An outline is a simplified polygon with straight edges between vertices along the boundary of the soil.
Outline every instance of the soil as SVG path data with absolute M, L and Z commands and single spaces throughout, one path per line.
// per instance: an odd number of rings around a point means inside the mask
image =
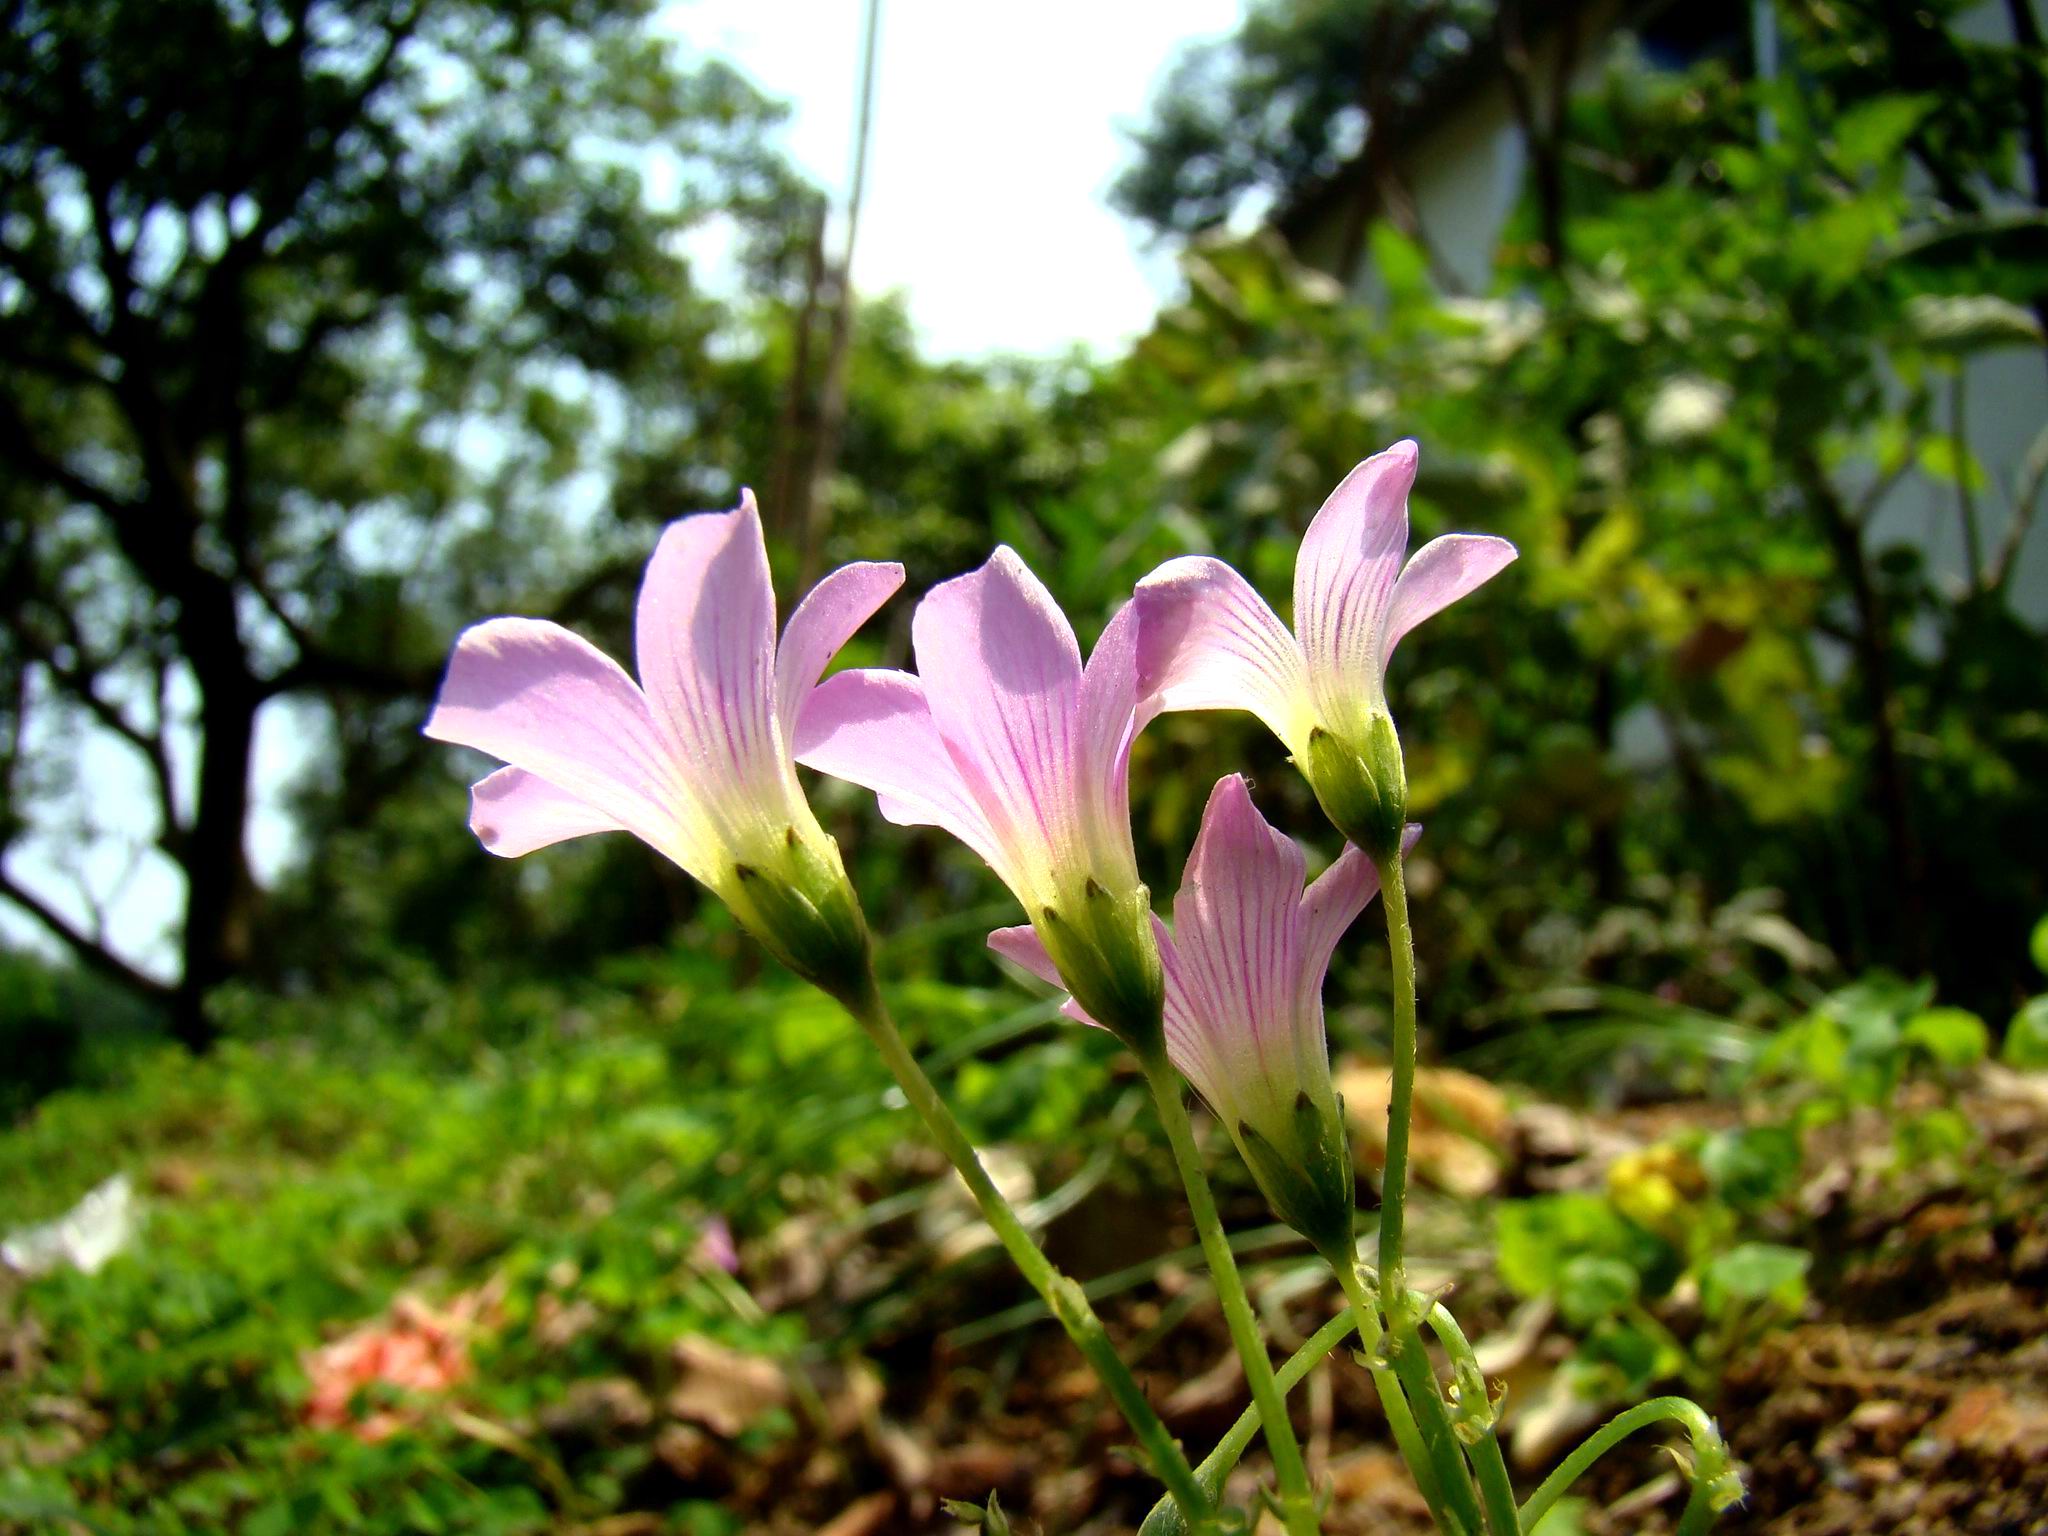
M 1985 1141 L 1968 1167 L 1899 1171 L 1889 1157 L 1889 1123 L 1878 1116 L 1817 1137 L 1797 1218 L 1816 1255 L 1810 1302 L 1796 1323 L 1769 1333 L 1728 1360 L 1709 1402 L 1744 1469 L 1748 1499 L 1716 1523 L 1716 1532 L 1783 1535 L 2048 1536 L 2048 1084 L 1996 1074 L 1963 1103 Z M 719 1456 L 728 1507 L 750 1514 L 749 1530 L 853 1536 L 962 1530 L 939 1501 L 998 1496 L 1016 1531 L 1100 1536 L 1134 1529 L 1157 1490 L 1123 1452 L 1124 1429 L 1062 1337 L 1045 1327 L 959 1349 L 928 1335 L 897 1338 L 884 1360 L 893 1387 L 834 1456 L 746 1465 Z M 1102 1309 L 1174 1432 L 1198 1453 L 1225 1429 L 1245 1399 L 1242 1379 L 1215 1308 L 1172 1267 Z M 1327 1536 L 1424 1536 L 1428 1516 L 1390 1445 L 1364 1374 L 1340 1352 L 1295 1393 L 1297 1428 L 1328 1498 Z M 1673 1529 L 1687 1489 L 1668 1440 L 1649 1430 L 1611 1456 L 1580 1484 L 1584 1536 L 1658 1536 Z M 1556 1187 L 1583 1181 L 1615 1154 L 1691 1123 L 1724 1123 L 1727 1107 L 1670 1106 L 1581 1120 L 1579 1156 L 1524 1156 L 1509 1181 Z M 1486 1274 L 1484 1240 L 1459 1245 L 1456 1202 L 1441 1201 L 1432 1231 L 1471 1271 L 1459 1284 L 1457 1309 L 1474 1337 L 1515 1327 L 1507 1299 Z M 1265 1287 L 1268 1329 L 1303 1336 L 1340 1305 L 1335 1290 L 1308 1283 L 1306 1267 Z M 1230 1485 L 1245 1502 L 1271 1470 L 1255 1447 Z M 1084 1230 L 1142 1219 L 1140 1214 L 1084 1210 L 1067 1220 Z M 1543 1338 L 1525 1352 L 1538 1361 L 1563 1353 L 1562 1338 Z M 1524 1494 L 1548 1467 L 1517 1469 Z M 1188 1236 L 1165 1230 L 1163 1247 Z

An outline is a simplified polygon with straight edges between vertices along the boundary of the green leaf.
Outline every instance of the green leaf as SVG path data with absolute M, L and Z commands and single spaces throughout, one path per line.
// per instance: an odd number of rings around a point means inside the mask
M 1900 1120 L 1894 1131 L 1894 1146 L 1901 1164 L 1913 1166 L 1958 1156 L 1968 1151 L 1976 1141 L 1976 1133 L 1969 1119 L 1955 1108 L 1940 1106 L 1907 1116 Z
M 974 1527 L 984 1536 L 1011 1536 L 1011 1527 L 996 1495 L 992 1490 L 986 1507 L 962 1500 L 942 1500 L 942 1509 L 951 1518 Z
M 2048 1070 L 2048 993 L 2031 999 L 2016 1012 L 2009 1026 L 2001 1055 L 2004 1064 L 2017 1070 L 2028 1071 Z
M 1918 1012 L 1904 1025 L 1903 1038 L 1907 1044 L 1919 1046 L 1943 1067 L 1966 1068 L 1981 1061 L 1988 1055 L 1990 1044 L 1989 1030 L 1980 1018 L 1966 1010 L 1952 1007 L 1941 1007 Z
M 1631 1221 L 1603 1196 L 1576 1192 L 1503 1202 L 1496 1217 L 1499 1268 L 1503 1281 L 1521 1296 L 1556 1295 L 1565 1282 L 1567 1270 L 1574 1262 L 1591 1256 L 1616 1260 L 1635 1273 L 1640 1291 L 1658 1295 L 1674 1281 L 1681 1268 L 1675 1251 L 1666 1242 Z
M 1952 437 L 1930 437 L 1920 447 L 1917 457 L 1921 468 L 1932 477 L 1951 484 L 1958 484 L 1972 490 L 1983 490 L 1988 482 L 1982 464 L 1967 448 L 1961 448 Z
M 1699 1161 L 1719 1196 L 1733 1204 L 1747 1206 L 1767 1205 L 1784 1197 L 1795 1187 L 1803 1162 L 1803 1147 L 1797 1131 L 1788 1126 L 1772 1125 L 1726 1130 L 1710 1136 L 1700 1148 Z
M 1937 103 L 1931 95 L 1885 95 L 1866 101 L 1842 113 L 1835 122 L 1833 135 L 1840 162 L 1848 169 L 1879 169 L 1895 159 L 1908 138 Z
M 1622 1397 L 1641 1397 L 1654 1382 L 1665 1379 L 1683 1369 L 1684 1360 L 1666 1336 L 1635 1322 L 1611 1318 L 1599 1325 L 1574 1354 L 1578 1361 L 1620 1388 Z
M 1738 1245 L 1708 1262 L 1701 1274 L 1702 1305 L 1710 1317 L 1724 1316 L 1732 1303 L 1771 1303 L 1788 1312 L 1796 1311 L 1806 1297 L 1805 1276 L 1812 1259 L 1806 1251 L 1775 1244 L 1752 1242 Z
M 1992 294 L 1921 294 L 1908 301 L 1906 313 L 1907 328 L 1914 339 L 1929 350 L 1959 355 L 1999 347 L 2038 346 L 2044 338 L 2040 322 L 2031 311 L 2007 299 Z
M 2029 953 L 2036 967 L 2044 973 L 2048 973 L 2048 915 L 2044 915 L 2037 923 L 2032 932 L 2029 943 Z
M 1571 1327 L 1583 1329 L 1635 1302 L 1641 1285 L 1637 1272 L 1623 1260 L 1606 1256 L 1586 1254 L 1571 1258 L 1562 1268 L 1556 1290 L 1557 1308 Z
M 1589 1500 L 1575 1496 L 1568 1496 L 1557 1501 L 1534 1526 L 1528 1536 L 1586 1536 L 1586 1519 L 1593 1507 Z
M 1420 246 L 1395 229 L 1388 220 L 1376 220 L 1368 236 L 1372 265 L 1389 299 L 1397 301 L 1421 299 L 1429 294 L 1430 286 L 1427 256 Z

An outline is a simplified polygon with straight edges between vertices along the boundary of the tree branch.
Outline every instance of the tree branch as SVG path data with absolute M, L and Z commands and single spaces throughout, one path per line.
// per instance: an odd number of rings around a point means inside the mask
M 33 659 L 42 665 L 73 700 L 87 710 L 102 726 L 132 746 L 147 762 L 156 785 L 165 846 L 174 843 L 179 833 L 175 802 L 175 776 L 161 728 L 155 734 L 135 726 L 117 706 L 98 693 L 92 669 L 61 661 L 56 647 L 44 645 L 29 624 L 16 624 L 12 631 Z M 65 644 L 80 656 L 85 655 L 83 640 L 71 618 L 60 610 L 57 617 L 66 630 Z
M 0 898 L 11 902 L 66 946 L 82 965 L 151 1001 L 168 1001 L 174 989 L 143 972 L 76 927 L 0 868 Z

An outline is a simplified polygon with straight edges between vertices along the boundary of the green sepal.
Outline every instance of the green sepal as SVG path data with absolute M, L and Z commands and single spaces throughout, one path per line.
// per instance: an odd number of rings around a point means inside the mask
M 791 825 L 777 845 L 755 862 L 735 861 L 728 903 L 743 926 L 792 972 L 851 1007 L 866 1001 L 874 987 L 869 935 L 858 899 L 843 869 L 835 841 L 820 831 L 817 845 Z
M 1140 883 L 1124 896 L 1113 895 L 1091 876 L 1084 883 L 1079 900 L 1061 908 L 1046 904 L 1034 914 L 1037 932 L 1066 987 L 1083 1010 L 1142 1056 L 1162 1048 L 1164 983 L 1148 889 Z
M 1235 1137 L 1247 1164 L 1276 1216 L 1303 1236 L 1332 1263 L 1354 1263 L 1355 1186 L 1347 1139 L 1335 1104 L 1319 1105 L 1305 1089 L 1297 1094 L 1285 1131 L 1275 1130 L 1284 1148 L 1242 1119 L 1235 1128 Z
M 1306 764 L 1302 765 L 1319 803 L 1334 826 L 1349 840 L 1377 861 L 1398 855 L 1406 823 L 1406 791 L 1405 768 L 1399 739 L 1390 716 L 1382 709 L 1370 713 L 1362 743 L 1353 744 L 1318 724 L 1309 734 Z

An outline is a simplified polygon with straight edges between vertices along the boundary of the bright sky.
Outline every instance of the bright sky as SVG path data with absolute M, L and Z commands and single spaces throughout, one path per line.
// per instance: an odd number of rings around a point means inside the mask
M 1030 5 L 998 5 L 982 0 L 883 0 L 867 189 L 855 259 L 855 285 L 870 292 L 903 289 L 924 347 L 950 358 L 997 351 L 1054 352 L 1077 340 L 1108 351 L 1144 332 L 1175 279 L 1169 257 L 1139 255 L 1137 231 L 1105 206 L 1106 187 L 1129 157 L 1120 124 L 1136 124 L 1181 44 L 1236 29 L 1242 0 L 1042 0 Z M 864 8 L 859 0 L 678 0 L 660 21 L 702 51 L 724 55 L 794 109 L 785 144 L 796 160 L 841 202 L 848 181 Z
M 1169 257 L 1140 254 L 1137 231 L 1106 207 L 1104 193 L 1129 153 L 1119 125 L 1140 121 L 1154 89 L 1182 43 L 1235 30 L 1242 0 L 1042 0 L 1026 7 L 975 0 L 884 0 L 867 187 L 855 264 L 855 284 L 867 292 L 902 290 L 925 350 L 943 358 L 1007 351 L 1050 355 L 1078 342 L 1108 353 L 1142 333 L 1176 281 Z M 864 7 L 860 0 L 676 0 L 658 20 L 697 51 L 726 57 L 792 110 L 784 141 L 791 155 L 842 204 L 849 173 Z M 104 929 L 115 949 L 165 977 L 176 969 L 169 932 L 182 903 L 181 883 L 163 855 L 124 848 L 119 837 L 99 840 L 81 862 L 29 844 L 10 856 L 8 870 L 81 926 Z M 295 721 L 273 704 L 259 718 L 250 848 L 260 877 L 280 869 L 293 844 L 281 794 L 305 748 Z M 148 804 L 147 779 L 116 743 L 79 743 L 77 766 L 95 807 Z M 42 931 L 0 902 L 0 937 L 48 946 Z

